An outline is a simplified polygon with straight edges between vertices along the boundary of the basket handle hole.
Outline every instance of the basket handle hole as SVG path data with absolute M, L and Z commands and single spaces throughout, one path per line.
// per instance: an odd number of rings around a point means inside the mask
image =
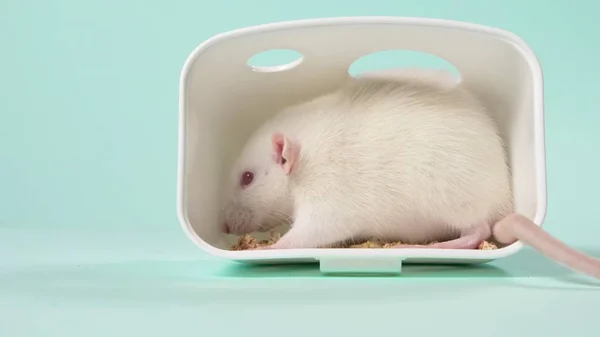
M 253 71 L 258 72 L 277 72 L 289 70 L 299 65 L 303 61 L 304 55 L 295 50 L 289 49 L 271 49 L 255 54 L 247 60 L 247 65 L 252 68 Z
M 461 79 L 461 73 L 453 64 L 446 60 L 432 54 L 410 50 L 384 50 L 365 55 L 359 58 L 352 63 L 348 70 L 350 76 L 357 77 L 369 74 L 388 73 L 393 76 L 392 70 L 409 69 L 424 69 L 436 72 L 442 71 L 453 77 L 457 84 Z

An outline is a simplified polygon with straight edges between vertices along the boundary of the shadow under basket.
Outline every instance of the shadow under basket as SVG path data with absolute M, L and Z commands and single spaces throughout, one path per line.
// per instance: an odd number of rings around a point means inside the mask
M 251 132 L 281 108 L 315 97 L 337 88 L 350 77 L 349 69 L 354 61 L 366 55 L 385 50 L 410 50 L 434 55 L 449 62 L 460 72 L 460 81 L 477 95 L 495 116 L 506 141 L 513 178 L 513 191 L 516 210 L 541 226 L 546 214 L 546 187 L 544 133 L 543 80 L 539 61 L 526 43 L 512 33 L 488 27 L 466 23 L 434 19 L 379 17 L 352 17 L 293 21 L 256 26 L 216 35 L 198 46 L 187 59 L 181 74 L 180 89 L 179 159 L 178 178 L 178 214 L 181 225 L 187 235 L 198 247 L 215 256 L 246 263 L 294 263 L 319 262 L 321 271 L 328 273 L 399 273 L 403 263 L 469 264 L 486 262 L 513 254 L 523 247 L 520 242 L 495 250 L 387 249 L 362 249 L 358 248 L 233 251 L 228 249 L 237 239 L 221 233 L 218 219 L 221 184 L 233 161 Z M 301 58 L 285 66 L 259 68 L 250 66 L 247 61 L 259 53 L 275 49 L 290 49 L 302 54 Z

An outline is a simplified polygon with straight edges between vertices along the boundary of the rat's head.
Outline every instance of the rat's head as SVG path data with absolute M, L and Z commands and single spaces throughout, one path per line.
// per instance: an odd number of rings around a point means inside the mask
M 224 233 L 239 235 L 259 231 L 267 231 L 284 222 L 290 220 L 292 213 L 293 203 L 289 179 L 297 165 L 299 153 L 299 145 L 280 133 L 274 133 L 264 137 L 256 137 L 246 144 L 241 154 L 236 161 L 228 177 L 228 183 L 224 192 L 225 197 L 222 209 L 222 229 Z

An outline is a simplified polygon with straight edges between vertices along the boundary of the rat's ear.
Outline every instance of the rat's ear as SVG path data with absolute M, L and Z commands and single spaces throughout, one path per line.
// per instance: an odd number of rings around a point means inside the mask
M 300 148 L 299 144 L 292 141 L 281 133 L 275 133 L 272 137 L 272 144 L 274 152 L 274 156 L 276 163 L 280 165 L 287 176 L 294 170 L 298 159 Z

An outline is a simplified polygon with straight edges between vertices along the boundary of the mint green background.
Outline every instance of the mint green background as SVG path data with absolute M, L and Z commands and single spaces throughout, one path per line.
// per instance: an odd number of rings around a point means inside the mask
M 460 336 L 564 336 L 578 330 L 578 335 L 594 335 L 600 294 L 598 285 L 559 267 L 529 250 L 480 268 L 437 268 L 407 267 L 401 278 L 322 278 L 315 267 L 246 268 L 214 260 L 195 248 L 180 231 L 175 212 L 178 82 L 183 61 L 199 43 L 217 33 L 246 26 L 284 20 L 336 16 L 370 15 L 419 16 L 469 21 L 511 30 L 529 42 L 541 61 L 545 78 L 545 90 L 549 203 L 545 228 L 566 242 L 600 256 L 597 196 L 600 187 L 598 149 L 598 59 L 600 55 L 598 9 L 592 0 L 544 1 L 421 0 L 417 1 L 376 0 L 362 1 L 306 0 L 302 1 L 232 0 L 215 1 L 69 0 L 0 0 L 0 336 L 165 336 L 169 334 L 197 336 L 230 334 L 303 336 L 331 329 L 344 336 L 374 334 Z M 380 59 L 366 66 L 395 65 L 394 59 Z M 504 324 L 499 328 L 488 328 L 495 323 Z

